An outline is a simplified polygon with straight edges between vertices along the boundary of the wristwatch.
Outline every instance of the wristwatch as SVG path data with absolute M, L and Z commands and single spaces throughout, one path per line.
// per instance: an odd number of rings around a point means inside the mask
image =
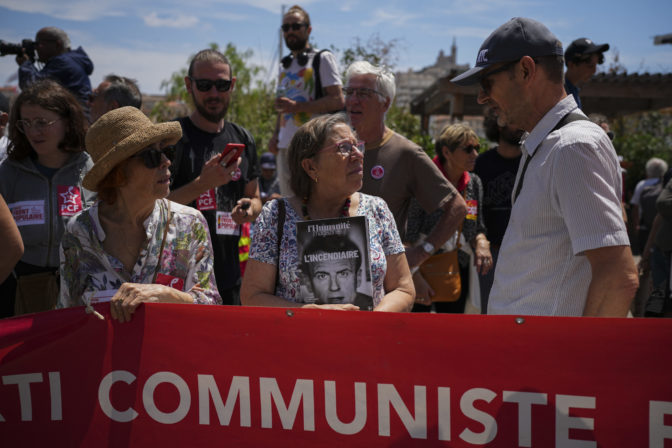
M 421 246 L 423 250 L 424 251 L 430 255 L 434 253 L 435 249 L 434 245 L 426 241 Z

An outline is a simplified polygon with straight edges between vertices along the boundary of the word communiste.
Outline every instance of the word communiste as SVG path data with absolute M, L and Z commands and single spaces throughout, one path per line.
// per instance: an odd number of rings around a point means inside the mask
M 413 385 L 413 410 L 409 409 L 394 384 L 354 382 L 354 397 L 351 392 L 352 383 L 337 386 L 335 381 L 316 382 L 310 379 L 296 379 L 288 405 L 275 377 L 261 377 L 252 380 L 258 388 L 253 395 L 260 400 L 256 404 L 260 417 L 260 428 L 274 428 L 274 409 L 284 430 L 316 431 L 315 395 L 317 386 L 324 397 L 324 417 L 329 428 L 340 435 L 355 435 L 371 427 L 369 412 L 376 409 L 377 436 L 391 437 L 394 412 L 412 439 L 428 439 L 427 386 Z M 251 379 L 247 376 L 231 376 L 225 402 L 213 374 L 197 374 L 190 378 L 191 385 L 178 374 L 165 371 L 157 372 L 143 380 L 127 370 L 115 370 L 106 374 L 99 383 L 97 397 L 100 410 L 112 421 L 122 423 L 132 422 L 141 416 L 141 412 L 157 423 L 169 425 L 181 423 L 192 410 L 192 404 L 196 399 L 199 425 L 235 426 L 231 418 L 237 408 L 240 428 L 252 428 L 252 400 Z M 436 394 L 437 412 L 432 412 L 437 421 L 430 424 L 438 430 L 435 435 L 439 441 L 450 441 L 455 438 L 474 445 L 486 445 L 496 438 L 498 430 L 498 419 L 475 406 L 478 401 L 489 403 L 499 396 L 494 390 L 476 387 L 467 390 L 458 397 L 451 396 L 451 387 L 435 387 L 428 391 Z M 51 422 L 64 420 L 60 372 L 2 375 L 2 386 L 16 387 L 18 402 L 4 401 L 0 407 L 0 414 L 13 406 L 20 406 L 21 421 L 33 421 L 33 401 L 43 406 L 49 405 Z M 591 430 L 595 428 L 596 397 L 555 394 L 555 440 L 558 447 L 571 446 L 598 447 L 595 441 L 577 441 L 570 438 L 572 430 Z M 540 392 L 500 391 L 502 403 L 512 403 L 517 409 L 517 447 L 531 447 L 534 407 L 548 406 L 548 394 Z M 665 415 L 671 413 L 672 403 L 651 401 L 649 405 L 649 438 L 658 440 L 669 439 L 672 428 L 664 423 Z M 142 403 L 123 403 L 111 393 L 114 389 L 134 386 L 142 386 Z M 160 409 L 156 401 L 159 385 L 180 397 L 172 410 Z M 478 424 L 463 424 L 464 428 L 454 435 L 451 423 L 451 400 L 458 398 L 462 420 Z M 48 384 L 48 397 L 31 392 L 31 387 L 40 383 Z M 337 411 L 354 408 L 354 419 L 343 422 Z M 303 422 L 296 422 L 300 406 L 302 410 Z M 0 415 L 0 426 L 12 423 Z M 581 417 L 571 416 L 575 410 L 583 410 Z M 218 421 L 213 423 L 212 409 Z

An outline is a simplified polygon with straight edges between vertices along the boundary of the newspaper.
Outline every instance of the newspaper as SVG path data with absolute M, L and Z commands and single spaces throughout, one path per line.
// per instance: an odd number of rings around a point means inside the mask
M 329 304 L 345 304 L 349 303 L 359 306 L 361 310 L 373 310 L 373 287 L 371 276 L 367 219 L 363 216 L 338 218 L 297 222 L 297 238 L 301 286 L 299 297 L 304 303 Z

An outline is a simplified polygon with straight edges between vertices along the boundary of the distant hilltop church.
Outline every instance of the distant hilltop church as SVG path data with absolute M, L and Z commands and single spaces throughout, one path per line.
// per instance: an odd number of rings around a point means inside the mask
M 402 107 L 408 106 L 412 100 L 430 86 L 438 79 L 445 76 L 453 70 L 460 72 L 468 70 L 469 64 L 457 65 L 457 49 L 455 37 L 451 47 L 451 54 L 447 56 L 443 50 L 440 51 L 436 61 L 432 66 L 425 67 L 419 71 L 414 71 L 410 69 L 406 72 L 398 72 L 395 74 L 396 78 L 396 86 L 397 90 L 395 102 L 397 106 Z

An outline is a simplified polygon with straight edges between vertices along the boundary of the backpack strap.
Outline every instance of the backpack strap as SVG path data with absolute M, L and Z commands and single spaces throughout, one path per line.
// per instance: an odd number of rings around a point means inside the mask
M 575 112 L 569 112 L 563 117 L 549 133 L 553 132 L 574 121 L 578 121 L 583 120 L 589 121 L 589 119 L 582 114 Z M 529 164 L 534 154 L 532 154 L 526 158 L 521 174 L 521 176 L 516 189 L 514 199 L 514 203 L 519 195 L 522 188 L 524 177 Z
M 318 99 L 324 96 L 322 90 L 322 85 L 320 77 L 320 71 L 319 73 L 320 67 L 321 57 L 322 53 L 329 51 L 324 49 L 316 52 L 312 60 L 313 74 L 315 82 L 315 99 Z
M 286 216 L 285 203 L 283 198 L 279 198 L 275 200 L 278 207 L 278 214 L 277 216 L 278 220 L 276 232 L 277 238 L 277 262 L 276 271 L 275 288 L 274 293 L 276 293 L 279 285 L 280 259 L 281 240 L 283 236 L 284 230 L 284 225 Z

